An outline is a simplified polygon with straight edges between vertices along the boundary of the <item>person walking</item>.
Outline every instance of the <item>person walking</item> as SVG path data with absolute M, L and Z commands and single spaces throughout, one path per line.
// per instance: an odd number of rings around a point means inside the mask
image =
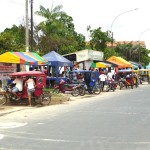
M 27 88 L 28 98 L 29 106 L 31 106 L 31 100 L 32 94 L 35 90 L 35 84 L 34 80 L 30 77 L 32 76 L 27 76 L 27 81 L 26 79 L 25 85 Z

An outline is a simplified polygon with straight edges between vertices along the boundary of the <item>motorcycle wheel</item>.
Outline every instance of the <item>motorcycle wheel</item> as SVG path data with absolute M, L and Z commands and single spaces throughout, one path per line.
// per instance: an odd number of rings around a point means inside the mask
M 106 92 L 109 92 L 110 89 L 108 85 L 106 88 Z
M 95 92 L 91 89 L 87 89 L 87 90 L 89 94 L 93 94 Z
M 112 88 L 113 93 L 116 89 L 115 87 L 112 87 Z
M 80 94 L 78 95 L 83 96 L 85 95 L 85 88 L 83 87 L 79 87 L 79 90 Z
M 121 81 L 119 85 L 120 87 L 120 91 L 122 89 L 124 85 L 123 84 Z
M 51 101 L 51 94 L 47 92 L 43 92 L 40 99 L 40 103 L 43 105 L 49 105 Z
M 79 88 L 75 88 L 75 90 L 74 88 L 71 94 L 71 95 L 75 97 L 79 95 L 80 93 Z
M 0 95 L 0 105 L 3 105 L 7 103 L 7 99 L 6 95 Z
M 94 94 L 96 94 L 97 95 L 101 93 L 101 87 L 99 85 L 96 85 L 95 89 L 94 87 Z

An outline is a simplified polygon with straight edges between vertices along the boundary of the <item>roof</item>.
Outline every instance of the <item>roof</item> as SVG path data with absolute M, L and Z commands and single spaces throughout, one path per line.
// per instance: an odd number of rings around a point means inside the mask
M 44 75 L 46 74 L 40 71 L 20 71 L 22 72 L 17 72 L 9 74 L 12 76 L 21 76 L 34 75 Z
M 63 56 L 67 58 L 71 61 L 82 62 L 82 61 L 91 60 L 103 61 L 103 57 L 104 53 L 101 51 L 92 50 L 88 49 L 84 49 L 86 50 L 82 50 L 67 54 L 63 55 Z
M 145 42 L 143 41 L 114 41 L 113 44 L 113 47 L 115 47 L 119 44 L 124 45 L 122 44 L 126 44 L 139 45 L 143 47 L 146 48 Z M 107 45 L 109 47 L 111 47 L 112 46 L 112 42 L 108 42 Z
M 30 65 L 45 65 L 47 63 L 46 60 L 37 54 L 33 52 L 7 52 L 0 55 L 0 62 L 7 63 L 21 64 Z
M 48 53 L 43 56 L 42 56 L 48 63 L 48 65 L 53 66 L 57 66 L 55 65 L 60 66 L 68 66 L 72 67 L 73 65 L 73 63 L 69 60 L 59 54 L 54 51 L 52 51 Z
M 132 68 L 132 64 L 124 59 L 120 57 L 113 56 L 108 59 L 107 60 L 107 61 L 118 64 L 119 66 L 119 68 L 126 68 L 127 67 Z

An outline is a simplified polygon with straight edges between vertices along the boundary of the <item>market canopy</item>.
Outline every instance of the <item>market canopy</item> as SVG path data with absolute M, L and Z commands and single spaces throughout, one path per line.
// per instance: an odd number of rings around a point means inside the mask
M 41 57 L 37 54 L 33 52 L 7 52 L 5 53 L 0 55 L 0 62 L 5 63 L 21 64 L 30 65 L 46 65 L 47 63 L 45 59 Z
M 47 61 L 49 66 L 67 66 L 72 67 L 73 65 L 73 63 L 64 57 L 54 51 L 52 51 L 47 54 L 43 56 L 42 57 Z
M 120 57 L 113 56 L 108 59 L 106 60 L 113 63 L 118 64 L 118 68 L 132 68 L 132 64 L 124 59 Z
M 139 63 L 132 61 L 128 61 L 133 65 L 133 69 L 137 69 L 142 68 L 144 67 Z

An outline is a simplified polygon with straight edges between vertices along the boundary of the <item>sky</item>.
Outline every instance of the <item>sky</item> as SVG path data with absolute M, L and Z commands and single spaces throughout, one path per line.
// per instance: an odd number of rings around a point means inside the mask
M 66 12 L 70 16 L 73 18 L 73 22 L 75 26 L 76 33 L 82 33 L 88 41 L 90 38 L 88 33 L 86 30 L 87 26 L 91 25 L 91 29 L 95 29 L 101 26 L 101 30 L 104 32 L 109 30 L 113 32 L 113 36 L 116 41 L 145 41 L 146 47 L 148 49 L 150 49 L 150 17 L 149 0 L 33 0 L 33 12 L 39 10 L 40 5 L 50 9 L 53 2 L 53 6 L 62 5 L 63 7 L 62 11 Z M 11 28 L 13 24 L 18 25 L 22 23 L 23 18 L 25 18 L 25 0 L 0 0 L 0 33 L 6 28 Z M 35 23 L 38 23 L 44 19 L 34 14 L 33 18 Z M 29 18 L 30 16 L 30 9 L 29 11 Z M 30 2 L 29 5 L 30 7 Z

